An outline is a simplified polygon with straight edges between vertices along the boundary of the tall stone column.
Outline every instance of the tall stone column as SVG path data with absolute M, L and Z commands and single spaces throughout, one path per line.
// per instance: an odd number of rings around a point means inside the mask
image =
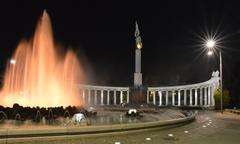
M 208 103 L 207 100 L 207 87 L 205 87 L 204 90 L 204 104 L 206 107 Z
M 175 103 L 175 91 L 172 91 L 172 104 L 174 107 Z
M 153 91 L 153 104 L 156 105 L 156 98 L 155 91 Z
M 136 21 L 135 36 L 136 45 L 135 56 L 135 66 L 134 81 L 134 85 L 137 86 L 141 86 L 142 84 L 142 80 L 141 65 L 141 52 L 142 44 L 141 40 L 140 33 L 137 22 Z
M 116 95 L 116 90 L 114 90 L 114 105 L 116 105 L 116 100 L 117 102 Z
M 195 92 L 195 106 L 197 106 L 198 102 L 197 89 L 196 87 Z
M 94 102 L 96 106 L 97 104 L 97 90 L 94 90 Z
M 88 89 L 88 103 L 90 106 L 91 102 L 91 89 Z
M 120 104 L 124 103 L 123 102 L 123 91 L 121 89 L 120 94 Z
M 211 106 L 215 106 L 214 91 L 215 93 L 216 87 L 217 86 L 212 86 L 212 90 L 211 103 L 212 101 Z
M 192 106 L 192 89 L 190 89 L 190 106 Z
M 110 90 L 107 90 L 107 105 L 111 104 L 110 103 Z
M 103 90 L 101 90 L 101 105 L 103 105 Z
M 147 104 L 149 104 L 149 90 L 147 90 Z
M 159 97 L 159 106 L 162 106 L 162 91 L 158 91 Z
M 166 92 L 166 100 L 165 98 L 166 102 L 166 107 L 168 104 L 168 89 Z
M 188 105 L 187 104 L 187 91 L 188 90 L 184 89 L 184 106 Z
M 182 105 L 181 104 L 181 90 L 178 90 L 178 106 Z
M 85 89 L 83 89 L 82 92 L 83 103 L 85 104 Z
M 200 88 L 200 106 L 204 105 L 203 104 L 203 94 L 202 90 L 204 89 Z
M 208 106 L 212 105 L 211 104 L 211 99 L 210 101 L 211 97 L 211 89 L 209 85 L 208 88 Z
M 127 92 L 127 103 L 129 103 L 129 89 Z

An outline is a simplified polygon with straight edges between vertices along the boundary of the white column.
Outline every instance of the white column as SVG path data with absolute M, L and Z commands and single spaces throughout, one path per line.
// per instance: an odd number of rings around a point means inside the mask
M 110 103 L 110 92 L 111 91 L 107 90 L 107 105 L 111 104 Z
M 207 106 L 207 87 L 205 87 L 204 90 L 204 105 Z
M 162 91 L 158 91 L 159 97 L 159 106 L 162 106 Z
M 149 90 L 147 90 L 147 104 L 149 104 Z
M 186 91 L 187 92 L 185 88 L 184 93 L 184 106 L 188 105 L 187 104 L 187 100 L 186 93 L 187 95 Z
M 192 106 L 192 89 L 190 89 L 190 106 Z
M 116 105 L 116 90 L 114 90 L 114 105 Z
M 123 102 L 123 91 L 121 89 L 120 94 L 120 104 L 124 103 Z
M 156 104 L 156 100 L 155 91 L 153 91 L 153 104 L 155 105 Z
M 129 90 L 127 90 L 127 103 L 129 103 Z
M 166 107 L 168 104 L 168 89 L 166 92 L 166 100 L 165 98 L 166 102 Z
M 172 91 L 172 104 L 174 107 L 175 103 L 175 91 Z
M 216 88 L 215 84 L 212 88 L 212 98 L 211 96 L 212 100 L 211 98 L 212 102 L 212 106 L 216 106 L 215 105 L 214 93 L 216 89 Z
M 178 90 L 178 106 L 182 105 L 181 104 L 181 90 Z
M 209 85 L 208 90 L 208 106 L 212 105 L 211 104 L 211 99 L 210 101 L 211 97 L 211 89 Z
M 101 105 L 103 105 L 103 90 L 101 90 Z
M 91 91 L 92 90 L 88 89 L 88 103 L 90 106 L 91 102 Z
M 195 90 L 195 106 L 197 106 L 198 102 L 197 91 L 197 87 Z
M 85 89 L 83 89 L 82 94 L 83 102 L 85 105 Z
M 203 95 L 202 90 L 204 89 L 200 88 L 200 106 L 204 105 L 203 104 Z
M 95 103 L 94 101 L 95 105 L 97 105 L 97 90 L 94 90 L 94 99 Z

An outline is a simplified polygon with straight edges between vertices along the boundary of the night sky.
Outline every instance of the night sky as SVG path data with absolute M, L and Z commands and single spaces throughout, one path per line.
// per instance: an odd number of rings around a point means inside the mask
M 153 2 L 147 1 L 143 2 L 139 1 L 103 1 L 77 0 L 73 1 L 69 0 L 63 1 L 35 0 L 23 1 L 19 0 L 13 1 L 9 0 L 8 2 L 0 1 L 0 63 L 1 81 L 6 65 L 19 41 L 23 38 L 30 38 L 33 34 L 38 20 L 45 8 L 48 12 L 52 21 L 54 36 L 57 43 L 66 48 L 70 47 L 75 51 L 84 67 L 86 73 L 90 76 L 89 83 L 101 85 L 128 86 L 133 85 L 133 81 L 135 49 L 135 40 L 134 35 L 136 19 L 138 22 L 143 44 L 142 55 L 142 63 L 143 81 L 144 85 L 153 86 L 187 84 L 205 81 L 209 79 L 213 70 L 219 69 L 219 58 L 216 54 L 211 57 L 207 56 L 203 46 L 203 41 L 198 37 L 208 33 L 216 33 L 221 40 L 219 44 L 223 52 L 223 61 L 224 87 L 230 90 L 231 94 L 234 98 L 234 103 L 239 103 L 240 73 L 240 12 L 239 3 L 228 1 L 212 1 L 206 0 L 192 1 L 159 1 Z

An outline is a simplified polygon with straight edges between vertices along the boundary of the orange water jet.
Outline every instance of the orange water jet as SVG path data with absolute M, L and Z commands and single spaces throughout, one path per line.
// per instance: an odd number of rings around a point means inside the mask
M 64 57 L 62 57 L 56 52 L 56 48 L 53 37 L 51 23 L 50 19 L 46 11 L 45 11 L 40 19 L 33 37 L 31 41 L 22 40 L 19 44 L 14 54 L 13 59 L 17 62 L 14 64 L 8 64 L 4 77 L 3 87 L 0 93 L 0 105 L 7 106 L 11 106 L 15 103 L 25 106 L 35 106 L 46 107 L 65 106 L 73 105 L 77 106 L 82 105 L 77 88 L 76 84 L 85 81 L 85 77 L 83 73 L 78 60 L 74 53 L 69 49 Z

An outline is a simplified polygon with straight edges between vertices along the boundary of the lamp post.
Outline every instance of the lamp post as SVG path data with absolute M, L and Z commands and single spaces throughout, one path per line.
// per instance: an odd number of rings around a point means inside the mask
M 223 81 L 222 66 L 222 56 L 221 49 L 219 49 L 219 55 L 220 61 L 219 59 L 220 67 L 220 106 L 221 112 L 223 115 Z M 213 40 L 209 40 L 206 42 L 206 46 L 208 49 L 208 53 L 207 53 L 210 57 L 213 53 L 213 49 L 215 48 L 215 43 L 217 43 Z
M 11 59 L 10 61 L 10 65 L 11 64 L 15 65 L 16 64 L 16 60 L 15 59 Z

